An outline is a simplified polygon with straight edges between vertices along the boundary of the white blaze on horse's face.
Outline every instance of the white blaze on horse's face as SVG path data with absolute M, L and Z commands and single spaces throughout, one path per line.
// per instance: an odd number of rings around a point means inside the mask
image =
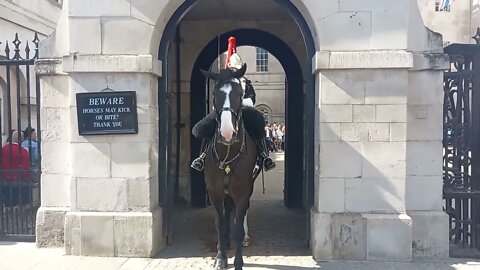
M 225 110 L 221 112 L 220 132 L 223 137 L 224 137 L 227 142 L 231 141 L 233 134 L 236 131 L 232 122 L 232 113 L 229 111 L 225 111 Z M 224 84 L 220 89 L 220 91 L 224 92 L 226 95 L 225 100 L 223 106 L 223 108 L 231 108 L 230 95 L 231 90 L 232 92 L 232 88 L 231 84 Z

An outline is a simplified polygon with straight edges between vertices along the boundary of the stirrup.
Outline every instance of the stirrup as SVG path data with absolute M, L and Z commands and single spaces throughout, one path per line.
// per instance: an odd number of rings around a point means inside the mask
M 194 159 L 191 165 L 191 168 L 196 169 L 194 170 L 200 171 L 200 172 L 204 170 L 204 163 L 205 153 L 202 153 L 199 158 Z
M 275 168 L 276 167 L 276 163 L 274 162 L 272 158 L 268 157 L 266 157 L 263 162 L 263 166 L 264 166 L 266 172 L 267 172 Z

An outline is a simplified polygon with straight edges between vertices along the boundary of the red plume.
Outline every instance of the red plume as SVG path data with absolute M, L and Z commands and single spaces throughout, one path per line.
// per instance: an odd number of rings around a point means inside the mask
M 235 37 L 230 37 L 228 40 L 228 45 L 227 56 L 225 64 L 225 68 L 228 68 L 228 64 L 230 60 L 230 58 L 233 53 L 236 53 L 236 41 Z

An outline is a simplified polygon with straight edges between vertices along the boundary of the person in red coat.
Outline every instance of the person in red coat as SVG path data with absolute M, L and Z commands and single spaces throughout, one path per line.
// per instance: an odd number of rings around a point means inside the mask
M 30 200 L 30 191 L 28 186 L 20 187 L 14 184 L 20 180 L 20 179 L 26 182 L 30 180 L 30 176 L 28 172 L 30 168 L 29 154 L 27 150 L 19 145 L 19 140 L 20 140 L 18 131 L 13 131 L 8 139 L 6 144 L 2 147 L 1 166 L 2 171 L 1 176 L 4 186 L 2 188 L 2 201 L 7 206 L 14 206 L 19 204 L 20 200 L 20 195 L 18 191 L 21 190 L 21 200 L 22 204 L 27 204 Z

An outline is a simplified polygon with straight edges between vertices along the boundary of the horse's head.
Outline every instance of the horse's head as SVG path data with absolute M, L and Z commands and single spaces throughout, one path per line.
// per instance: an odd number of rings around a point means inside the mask
M 241 119 L 242 103 L 244 91 L 240 83 L 240 78 L 242 78 L 246 70 L 246 64 L 244 64 L 241 69 L 236 70 L 228 69 L 221 69 L 219 73 L 208 72 L 201 70 L 201 71 L 206 77 L 215 81 L 214 90 L 214 106 L 217 116 L 216 115 L 218 130 L 221 136 L 220 142 L 227 145 L 230 145 L 238 141 L 238 132 Z

